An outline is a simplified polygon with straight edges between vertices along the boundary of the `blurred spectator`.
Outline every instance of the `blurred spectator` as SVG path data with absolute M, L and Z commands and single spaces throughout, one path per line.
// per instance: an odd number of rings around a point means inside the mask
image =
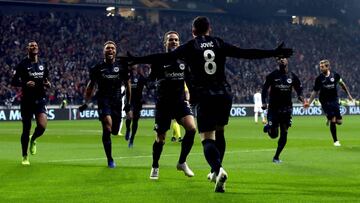
M 162 33 L 169 30 L 177 30 L 182 36 L 182 41 L 190 40 L 189 29 L 194 16 L 186 15 L 161 13 L 160 24 L 152 24 L 141 19 L 127 19 L 119 17 L 107 17 L 100 14 L 58 12 L 50 13 L 35 12 L 9 15 L 0 14 L 0 32 L 1 36 L 0 41 L 0 105 L 4 105 L 9 103 L 18 104 L 18 94 L 17 90 L 9 86 L 9 80 L 12 76 L 12 69 L 26 55 L 25 48 L 25 42 L 36 39 L 42 47 L 40 55 L 49 62 L 50 76 L 53 86 L 49 94 L 49 100 L 50 104 L 60 105 L 65 98 L 69 104 L 78 104 L 82 103 L 84 88 L 89 77 L 87 69 L 94 65 L 101 55 L 103 43 L 108 40 L 113 40 L 118 43 L 119 51 L 123 54 L 127 51 L 140 55 L 162 52 L 163 47 L 161 43 Z M 355 73 L 359 73 L 360 49 L 360 26 L 345 25 L 339 24 L 326 27 L 297 25 L 281 22 L 263 23 L 246 21 L 229 16 L 220 15 L 209 16 L 215 31 L 214 36 L 220 36 L 225 40 L 243 48 L 250 48 L 272 49 L 281 41 L 285 41 L 287 47 L 295 49 L 295 54 L 290 60 L 290 69 L 304 81 L 304 88 L 305 94 L 310 92 L 315 79 L 313 75 L 318 75 L 318 61 L 325 58 L 331 60 L 333 69 L 345 78 L 350 90 L 355 98 L 359 98 L 360 94 L 358 89 L 360 81 Z M 234 103 L 251 103 L 254 92 L 261 85 L 266 75 L 276 67 L 275 60 L 269 59 L 250 61 L 252 60 L 233 60 L 229 59 L 227 65 L 227 76 L 234 93 Z M 153 90 L 145 90 L 144 97 L 147 104 L 153 103 Z M 145 66 L 144 71 L 150 71 Z M 253 2 L 244 0 L 244 2 Z

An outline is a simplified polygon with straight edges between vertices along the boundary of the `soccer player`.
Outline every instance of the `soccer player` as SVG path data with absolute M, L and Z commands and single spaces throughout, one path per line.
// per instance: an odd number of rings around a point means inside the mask
M 159 179 L 159 161 L 165 141 L 166 133 L 170 128 L 172 119 L 174 119 L 183 126 L 186 132 L 182 141 L 180 156 L 177 165 L 177 169 L 184 172 L 185 175 L 192 178 L 194 175 L 193 171 L 189 168 L 186 162 L 186 159 L 192 148 L 196 131 L 195 121 L 189 103 L 185 97 L 185 84 L 184 80 L 186 63 L 179 59 L 180 60 L 173 61 L 169 63 L 154 63 L 151 67 L 151 78 L 156 80 L 157 84 L 155 123 L 155 131 L 158 133 L 153 145 L 153 161 L 150 175 L 150 179 Z M 170 31 L 164 34 L 164 41 L 163 41 L 166 52 L 174 51 L 180 44 L 178 32 Z
M 127 118 L 126 121 L 126 129 L 125 138 L 128 142 L 128 147 L 131 148 L 133 147 L 134 140 L 138 127 L 138 122 L 140 117 L 140 113 L 142 108 L 143 101 L 142 96 L 143 89 L 146 83 L 146 79 L 140 70 L 140 69 L 136 64 L 133 68 L 132 66 L 132 71 L 130 76 L 131 88 L 131 105 L 133 113 L 133 118 Z
M 112 41 L 106 41 L 103 49 L 104 61 L 99 63 L 90 69 L 90 80 L 87 85 L 85 92 L 85 104 L 79 107 L 79 110 L 82 111 L 87 108 L 88 104 L 89 103 L 96 85 L 97 85 L 97 94 L 96 92 L 99 116 L 102 126 L 102 139 L 103 145 L 107 159 L 108 168 L 115 168 L 116 166 L 112 156 L 112 151 L 111 134 L 116 135 L 119 130 L 120 121 L 122 117 L 122 98 L 121 85 L 126 85 L 126 92 L 127 102 L 124 109 L 127 113 L 127 116 L 132 117 L 132 112 L 130 108 L 130 102 L 131 90 L 129 76 L 129 72 L 127 64 L 115 61 L 116 53 L 116 44 Z
M 320 69 L 321 73 L 315 80 L 315 84 L 314 86 L 308 102 L 304 107 L 308 107 L 313 101 L 319 91 L 319 100 L 328 120 L 327 123 L 330 122 L 330 130 L 333 140 L 334 146 L 338 147 L 341 146 L 337 136 L 336 124 L 341 125 L 342 123 L 342 117 L 340 113 L 340 109 L 339 100 L 337 92 L 337 85 L 339 84 L 342 88 L 347 94 L 350 100 L 350 101 L 354 101 L 346 85 L 339 74 L 333 71 L 330 71 L 330 64 L 329 60 L 321 60 L 319 64 Z
M 21 144 L 22 148 L 22 165 L 30 165 L 28 154 L 29 139 L 30 141 L 30 146 L 29 148 L 30 154 L 35 155 L 37 150 L 36 145 L 36 139 L 44 134 L 47 124 L 46 94 L 45 89 L 51 87 L 49 80 L 49 72 L 47 63 L 39 59 L 38 52 L 39 54 L 39 48 L 36 41 L 30 41 L 27 46 L 28 55 L 16 66 L 14 76 L 12 80 L 12 85 L 17 86 L 22 88 L 21 106 L 22 126 Z M 29 138 L 32 119 L 35 114 L 36 124 L 36 127 L 34 132 Z
M 280 135 L 276 152 L 273 158 L 273 163 L 281 163 L 279 157 L 286 144 L 287 140 L 288 128 L 291 127 L 292 121 L 291 122 L 292 114 L 292 92 L 293 88 L 296 91 L 299 101 L 304 102 L 304 99 L 302 91 L 302 85 L 298 77 L 294 73 L 289 71 L 288 64 L 288 60 L 285 58 L 277 58 L 277 61 L 279 69 L 276 70 L 267 75 L 266 80 L 263 86 L 262 93 L 262 106 L 263 110 L 268 109 L 267 118 L 268 122 L 264 128 L 264 132 L 267 132 L 269 136 L 273 139 L 277 138 L 279 135 L 279 127 L 280 129 Z M 269 101 L 268 98 L 268 91 L 270 87 Z M 268 101 L 269 105 L 267 106 Z
M 215 192 L 225 192 L 224 185 L 228 176 L 222 165 L 225 149 L 224 126 L 228 123 L 232 100 L 231 89 L 225 77 L 225 65 L 226 57 L 231 57 L 253 59 L 281 56 L 288 57 L 293 54 L 291 49 L 283 48 L 283 44 L 274 50 L 243 49 L 229 44 L 217 37 L 213 37 L 209 35 L 211 30 L 209 19 L 203 16 L 199 16 L 194 19 L 192 25 L 192 33 L 194 38 L 171 52 L 140 57 L 135 57 L 128 54 L 128 61 L 135 63 L 153 63 L 157 61 L 175 61 L 182 58 L 190 67 L 186 74 L 186 84 L 188 85 L 191 97 L 191 102 L 196 105 L 198 129 L 201 137 L 205 157 L 213 172 L 210 179 L 215 182 Z
M 256 124 L 258 123 L 258 119 L 259 113 L 260 113 L 262 120 L 263 124 L 267 123 L 266 122 L 264 114 L 264 111 L 262 109 L 262 100 L 260 90 L 257 90 L 253 97 L 254 101 L 254 120 Z

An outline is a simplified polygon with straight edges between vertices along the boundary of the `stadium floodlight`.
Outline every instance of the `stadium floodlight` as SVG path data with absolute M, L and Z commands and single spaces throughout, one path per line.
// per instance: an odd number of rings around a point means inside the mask
M 106 11 L 110 12 L 116 9 L 114 8 L 116 7 L 111 6 L 109 7 L 108 8 L 107 6 Z
M 295 19 L 296 17 L 297 16 L 292 16 L 292 19 Z
M 115 7 L 114 6 L 110 6 L 106 8 L 107 14 L 107 16 L 115 16 Z
M 135 11 L 135 8 L 132 8 L 129 10 L 134 11 Z

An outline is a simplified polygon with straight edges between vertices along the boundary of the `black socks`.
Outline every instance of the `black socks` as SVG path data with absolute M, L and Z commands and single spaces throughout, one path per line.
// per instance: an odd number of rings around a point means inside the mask
M 181 164 L 185 162 L 187 157 L 191 150 L 194 142 L 194 139 L 196 132 L 195 130 L 189 130 L 191 131 L 186 131 L 186 132 L 182 141 L 181 146 L 181 151 L 179 159 L 179 163 Z
M 164 143 L 159 143 L 155 141 L 154 140 L 153 147 L 153 162 L 152 166 L 153 168 L 157 168 L 159 167 L 159 163 L 158 162 L 160 158 L 163 148 Z
M 220 154 L 217 148 L 214 140 L 208 139 L 206 139 L 202 141 L 203 148 L 205 157 L 208 163 L 211 167 L 211 170 L 218 174 L 221 166 L 220 155 Z

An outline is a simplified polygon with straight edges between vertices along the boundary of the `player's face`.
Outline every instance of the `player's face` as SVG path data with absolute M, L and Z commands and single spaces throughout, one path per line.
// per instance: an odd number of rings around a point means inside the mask
M 321 63 L 320 64 L 320 71 L 325 74 L 329 71 L 329 64 Z
M 115 45 L 111 44 L 106 44 L 104 48 L 104 55 L 107 60 L 113 60 L 115 58 L 116 54 L 116 49 Z
M 30 42 L 28 45 L 27 50 L 28 48 L 28 53 L 31 55 L 37 55 L 39 50 L 38 48 L 38 44 L 35 42 Z
M 177 48 L 180 44 L 179 43 L 179 39 L 178 35 L 177 35 L 173 33 L 168 35 L 167 34 L 167 39 L 165 43 L 165 46 L 167 50 L 173 50 Z
M 286 68 L 288 66 L 288 62 L 287 58 L 279 58 L 278 57 L 277 62 L 280 68 Z

